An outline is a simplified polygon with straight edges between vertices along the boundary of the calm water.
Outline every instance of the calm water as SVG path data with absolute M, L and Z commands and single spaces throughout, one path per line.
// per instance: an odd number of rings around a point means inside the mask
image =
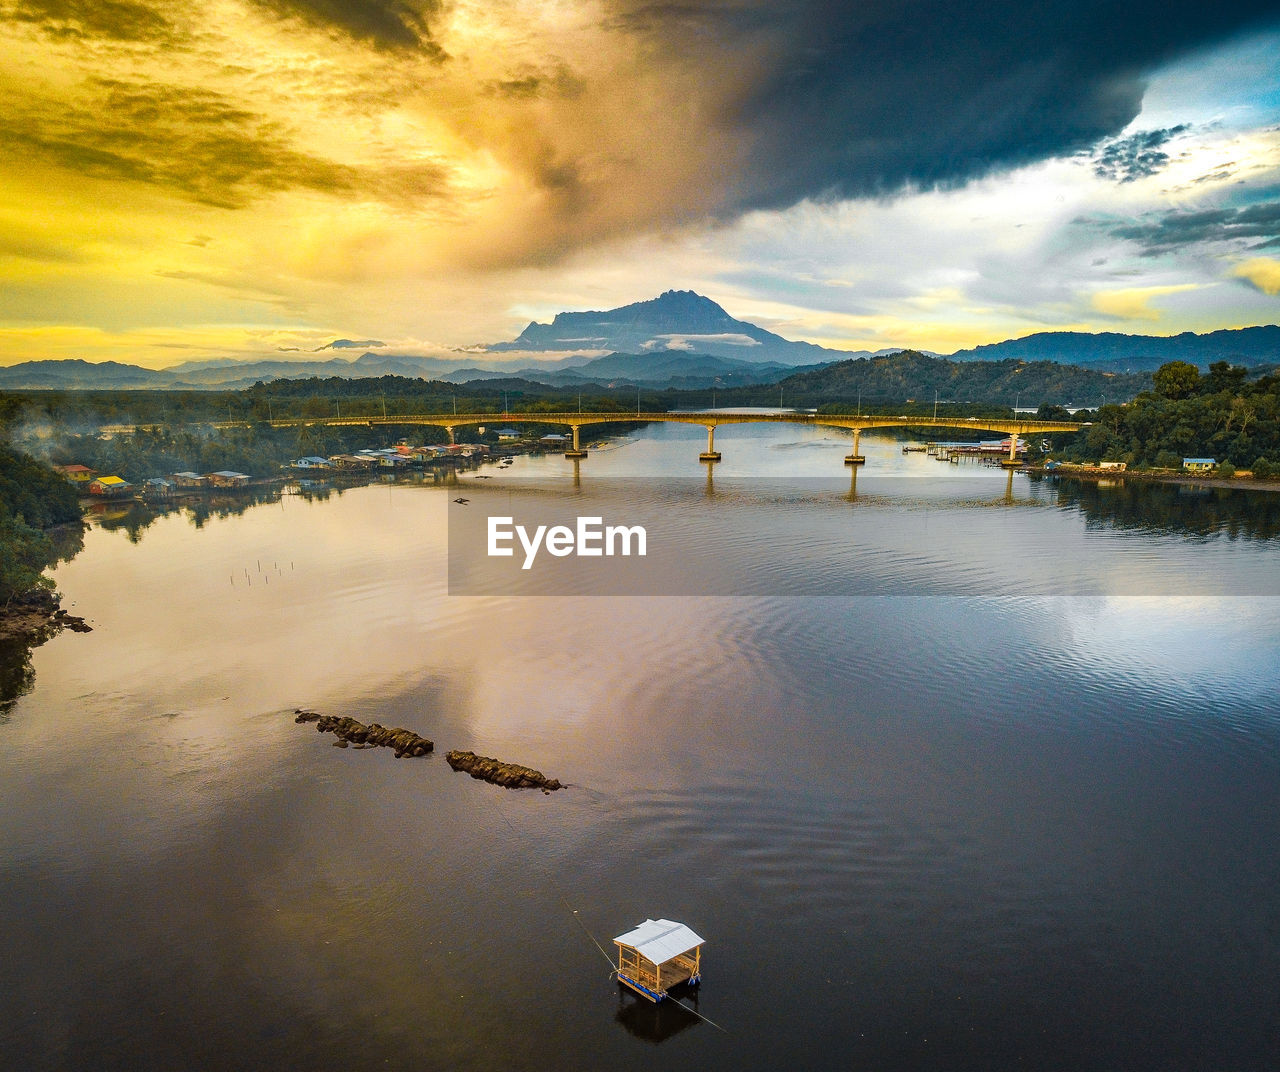
M 315 501 L 295 496 L 195 525 L 178 512 L 137 530 L 96 526 L 57 582 L 95 632 L 63 635 L 34 652 L 35 687 L 0 717 L 0 1065 L 7 1069 L 653 1069 L 1232 1069 L 1272 1069 L 1280 1044 L 1280 658 L 1280 601 L 1268 595 L 1280 575 L 1275 498 L 1053 485 L 902 453 L 894 440 L 862 438 L 868 463 L 851 498 L 839 434 L 783 427 L 721 429 L 711 493 L 695 460 L 704 432 L 664 425 L 594 452 L 578 469 L 558 457 L 527 460 L 459 488 L 370 485 Z M 680 530 L 725 533 L 726 591 L 759 574 L 767 594 L 730 596 L 447 595 L 450 502 L 577 501 L 620 511 L 653 509 L 653 477 L 692 477 Z M 598 948 L 651 915 L 681 919 L 707 938 L 699 1011 L 720 1026 L 622 997 Z M 297 705 L 412 728 L 436 741 L 436 757 L 395 761 L 388 750 L 342 750 L 291 716 Z M 552 796 L 502 791 L 449 771 L 442 753 L 455 746 L 526 763 L 573 784 Z M 1142 569 L 1144 595 L 1054 596 L 1044 578 L 1080 579 L 1082 557 L 1108 570 Z M 565 591 L 565 574 L 522 582 L 521 593 Z M 829 482 L 801 495 L 785 491 L 791 478 Z

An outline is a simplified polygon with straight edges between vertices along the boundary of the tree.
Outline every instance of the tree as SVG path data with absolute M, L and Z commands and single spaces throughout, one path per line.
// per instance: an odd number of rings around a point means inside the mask
M 52 588 L 52 582 L 41 573 L 54 556 L 52 541 L 41 532 L 29 526 L 19 518 L 0 518 L 0 602 L 6 605 L 15 597 L 24 595 L 36 587 Z
M 1153 373 L 1153 383 L 1156 393 L 1163 397 L 1174 400 L 1186 398 L 1193 394 L 1199 386 L 1199 372 L 1195 365 L 1182 361 L 1172 361 L 1164 364 Z
M 1276 472 L 1276 467 L 1264 456 L 1257 459 L 1251 467 L 1254 478 L 1261 480 L 1267 480 L 1272 478 Z
M 1219 361 L 1210 364 L 1206 387 L 1210 393 L 1225 391 L 1235 394 L 1241 390 L 1247 375 L 1247 368 L 1240 366 L 1234 366 L 1226 361 Z
M 1069 410 L 1062 406 L 1042 402 L 1037 411 L 1035 419 L 1047 421 L 1070 421 L 1074 419 Z

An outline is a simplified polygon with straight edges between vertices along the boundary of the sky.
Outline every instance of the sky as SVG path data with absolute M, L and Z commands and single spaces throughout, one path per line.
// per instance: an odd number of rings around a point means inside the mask
M 158 368 L 217 357 L 262 358 L 325 350 L 335 339 L 378 342 L 384 352 L 437 355 L 514 338 L 527 323 L 566 310 L 610 309 L 673 289 L 694 290 L 777 334 L 847 350 L 908 346 L 942 352 L 1053 329 L 1170 335 L 1280 322 L 1280 8 L 1273 2 L 874 0 L 485 0 L 0 0 L 0 365 L 54 357 L 120 361 Z

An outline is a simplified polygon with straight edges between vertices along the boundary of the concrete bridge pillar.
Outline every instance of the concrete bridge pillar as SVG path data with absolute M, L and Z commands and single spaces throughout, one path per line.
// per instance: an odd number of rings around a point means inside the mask
M 722 455 L 714 448 L 714 440 L 715 424 L 707 425 L 708 438 L 706 451 L 699 455 L 699 460 L 705 462 L 717 462 L 721 460 Z
M 854 429 L 854 443 L 852 452 L 845 459 L 845 465 L 859 466 L 865 464 L 865 457 L 860 452 L 860 429 Z
M 1017 468 L 1020 464 L 1017 458 L 1017 450 L 1018 432 L 1010 432 L 1010 444 L 1009 455 L 1007 459 L 1001 459 L 1000 466 L 1011 469 Z
M 571 425 L 572 441 L 572 445 L 571 449 L 565 452 L 565 457 L 571 459 L 580 459 L 588 456 L 588 452 L 580 448 L 579 441 L 579 425 Z
M 456 426 L 450 425 L 446 427 L 450 445 L 456 444 L 456 437 L 455 430 Z

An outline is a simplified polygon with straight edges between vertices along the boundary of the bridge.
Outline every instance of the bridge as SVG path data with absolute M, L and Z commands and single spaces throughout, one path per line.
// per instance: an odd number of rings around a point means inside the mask
M 341 417 L 312 417 L 269 420 L 271 427 L 411 425 L 426 425 L 447 429 L 451 443 L 456 441 L 456 429 L 477 425 L 506 424 L 549 424 L 570 427 L 573 445 L 564 453 L 567 458 L 585 458 L 588 452 L 580 447 L 579 432 L 582 427 L 607 423 L 653 422 L 696 424 L 707 428 L 707 449 L 698 456 L 703 461 L 718 461 L 722 458 L 713 441 L 717 426 L 752 423 L 781 423 L 842 428 L 854 432 L 853 450 L 845 459 L 846 464 L 861 465 L 866 461 L 860 450 L 860 435 L 865 430 L 896 427 L 994 432 L 1010 436 L 1009 456 L 1000 463 L 1008 467 L 1016 466 L 1018 436 L 1079 431 L 1089 425 L 1073 422 L 1014 419 L 894 416 L 859 416 L 804 413 L 741 413 L 718 411 L 692 412 L 559 412 L 540 413 L 426 414 Z M 244 426 L 245 422 L 219 422 L 217 427 Z

